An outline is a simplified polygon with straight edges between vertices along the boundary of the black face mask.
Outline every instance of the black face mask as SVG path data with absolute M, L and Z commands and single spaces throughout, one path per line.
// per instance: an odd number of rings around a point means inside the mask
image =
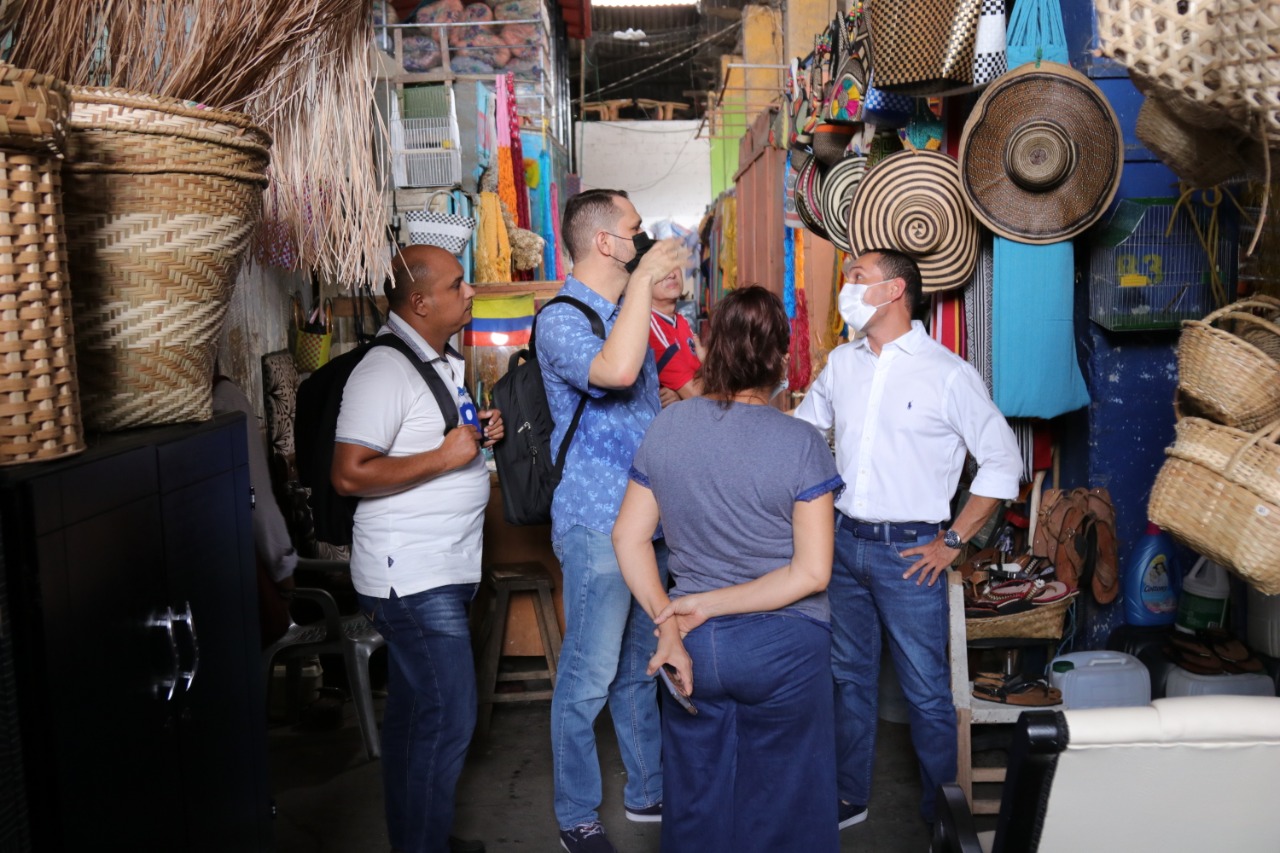
M 644 254 L 653 246 L 655 242 L 651 236 L 645 232 L 641 232 L 631 238 L 635 251 L 635 256 L 629 261 L 624 264 L 624 268 L 629 274 L 634 272 Z

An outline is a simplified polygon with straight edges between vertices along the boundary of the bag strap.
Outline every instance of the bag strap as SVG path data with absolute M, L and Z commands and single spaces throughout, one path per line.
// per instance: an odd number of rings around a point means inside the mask
M 400 352 L 412 363 L 426 382 L 439 406 L 444 419 L 446 435 L 458 426 L 458 410 L 454 395 L 443 379 L 432 365 L 421 360 L 408 343 L 393 332 L 377 336 L 370 346 L 388 346 Z
M 562 476 L 567 458 L 567 453 L 590 398 L 588 394 L 582 394 L 572 419 L 560 446 L 555 465 L 555 471 L 557 479 Z M 606 336 L 603 322 L 597 313 L 584 303 L 573 297 L 561 295 L 556 297 L 544 304 L 541 310 L 558 303 L 571 305 L 585 315 L 590 323 L 593 333 L 603 341 Z M 537 315 L 535 314 L 530 340 L 530 352 L 536 359 L 536 335 Z

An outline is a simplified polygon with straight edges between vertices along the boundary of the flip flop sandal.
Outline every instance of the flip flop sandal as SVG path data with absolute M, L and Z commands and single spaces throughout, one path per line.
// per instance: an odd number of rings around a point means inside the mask
M 1003 687 L 986 687 L 980 688 L 976 683 L 973 691 L 974 697 L 1004 704 L 1027 706 L 1045 706 L 1061 704 L 1062 700 L 1060 689 L 1049 686 L 1044 680 L 1026 681 L 1019 679 Z
M 1172 643 L 1168 643 L 1161 648 L 1166 657 L 1176 665 L 1190 672 L 1205 675 L 1216 675 L 1223 673 L 1223 662 L 1215 656 L 1206 657 L 1187 651 Z
M 1023 581 L 1008 581 L 988 585 L 985 594 L 985 598 L 998 604 L 1011 600 L 1020 600 L 1031 596 L 1036 590 L 1032 581 L 1021 580 Z
M 1032 596 L 1031 603 L 1037 606 L 1051 604 L 1062 600 L 1070 596 L 1073 591 L 1064 583 L 1056 580 L 1047 582 Z

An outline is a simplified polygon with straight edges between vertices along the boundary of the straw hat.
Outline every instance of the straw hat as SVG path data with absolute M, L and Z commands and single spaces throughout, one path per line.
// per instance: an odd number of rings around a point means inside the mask
M 795 197 L 797 213 L 808 230 L 823 238 L 828 240 L 828 233 L 822 221 L 818 200 L 820 193 L 822 175 L 816 158 L 810 158 L 801 169 L 797 178 Z
M 846 252 L 852 252 L 852 247 L 848 241 L 848 226 L 854 193 L 867 170 L 867 159 L 863 157 L 849 157 L 839 162 L 828 170 L 822 180 L 820 202 L 823 222 L 828 224 L 828 239 L 837 247 Z
M 1154 153 L 1183 181 L 1192 187 L 1208 187 L 1216 185 L 1246 171 L 1248 166 L 1239 153 L 1242 135 L 1237 131 L 1186 122 L 1176 112 L 1158 98 L 1148 97 L 1143 102 L 1139 111 L 1135 130 L 1137 137 Z
M 970 280 L 979 253 L 979 225 L 965 205 L 956 162 L 942 153 L 922 150 L 906 150 L 890 155 L 871 169 L 859 183 L 852 201 L 852 212 L 848 226 L 850 246 L 856 254 L 875 248 L 895 249 L 914 258 L 919 266 L 926 293 L 965 286 Z
M 965 126 L 960 143 L 959 163 L 964 194 L 974 214 L 996 234 L 1023 243 L 1050 243 L 1069 239 L 1085 230 L 1104 214 L 1118 187 L 1123 159 L 1123 139 L 1118 119 L 1102 93 L 1088 78 L 1066 65 L 1044 62 L 1026 64 L 997 79 L 979 98 Z

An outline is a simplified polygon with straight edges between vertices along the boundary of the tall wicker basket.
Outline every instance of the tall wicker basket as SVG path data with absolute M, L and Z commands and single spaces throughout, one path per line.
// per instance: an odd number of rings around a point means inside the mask
M 260 214 L 271 138 L 241 114 L 201 108 L 191 103 L 120 90 L 79 87 L 72 89 L 66 206 L 85 422 L 90 429 L 110 430 L 208 419 L 212 414 L 211 384 L 217 345 L 243 255 Z
M 59 80 L 28 70 L 0 64 L 0 466 L 60 457 L 84 450 L 68 287 L 61 181 L 69 92 Z

